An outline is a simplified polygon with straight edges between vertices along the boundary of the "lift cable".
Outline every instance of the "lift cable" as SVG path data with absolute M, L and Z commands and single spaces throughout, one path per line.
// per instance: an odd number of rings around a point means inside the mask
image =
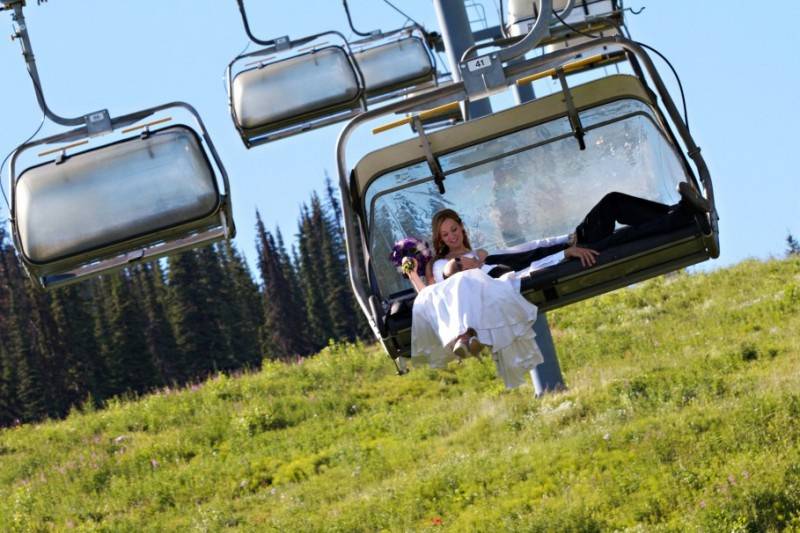
M 676 70 L 669 60 L 658 50 L 644 43 L 637 41 L 633 41 L 638 45 L 651 51 L 658 55 L 668 66 L 672 72 L 677 82 L 680 92 L 683 110 L 684 120 L 687 130 L 690 130 L 688 116 L 687 106 L 684 91 L 681 80 Z M 579 30 L 568 23 L 555 11 L 553 11 L 554 16 L 565 26 L 574 32 L 589 38 L 596 39 L 601 38 L 601 36 L 595 35 Z M 636 14 L 640 13 L 643 10 L 640 9 Z
M 407 21 L 411 21 L 415 25 L 420 28 L 423 28 L 423 26 L 411 17 L 388 0 L 382 0 L 388 5 L 407 19 Z

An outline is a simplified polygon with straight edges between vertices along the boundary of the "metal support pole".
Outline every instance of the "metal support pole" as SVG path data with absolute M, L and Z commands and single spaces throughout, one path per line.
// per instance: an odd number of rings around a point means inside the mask
M 566 389 L 559 364 L 556 350 L 545 313 L 539 313 L 533 327 L 536 337 L 537 344 L 543 356 L 544 362 L 530 371 L 536 397 L 539 397 L 546 393 Z M 521 86 L 517 85 L 513 88 L 517 105 L 534 99 L 535 95 L 532 84 L 526 84 Z M 520 57 L 516 62 L 523 62 L 525 57 Z M 514 61 L 508 63 L 514 64 Z
M 460 81 L 461 77 L 459 65 L 463 52 L 475 44 L 464 3 L 464 0 L 434 0 L 434 6 L 441 31 L 452 76 L 455 81 Z M 467 111 L 463 109 L 465 117 L 474 118 L 490 114 L 492 110 L 488 97 L 480 100 L 469 102 Z
M 530 371 L 536 397 L 541 397 L 544 393 L 558 391 L 566 389 L 558 360 L 557 354 L 552 337 L 546 315 L 545 313 L 539 313 L 533 327 L 536 337 L 536 341 L 545 361 Z
M 458 66 L 464 51 L 475 44 L 463 0 L 434 0 L 435 9 L 444 41 L 451 70 L 455 80 L 461 80 L 460 71 Z M 536 396 L 565 388 L 555 348 L 545 313 L 540 313 L 533 327 L 536 334 L 536 340 L 545 361 L 530 372 Z M 492 109 L 488 98 L 469 103 L 469 118 L 477 118 L 491 113 Z M 518 104 L 528 101 L 535 97 L 532 86 L 526 85 L 521 87 L 517 86 L 514 90 Z M 514 61 L 524 61 L 524 56 Z

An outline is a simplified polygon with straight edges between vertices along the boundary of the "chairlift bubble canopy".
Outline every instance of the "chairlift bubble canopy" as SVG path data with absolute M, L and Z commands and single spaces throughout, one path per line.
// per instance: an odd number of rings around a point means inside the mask
M 408 28 L 384 34 L 379 33 L 351 44 L 338 32 L 327 32 L 289 42 L 286 47 L 274 45 L 237 56 L 228 66 L 229 102 L 233 121 L 245 145 L 250 147 L 342 121 L 366 110 L 368 105 L 402 96 L 408 92 L 434 86 L 437 78 L 435 62 L 419 28 Z M 329 44 L 323 37 L 335 37 L 339 44 Z
M 521 280 L 522 294 L 544 312 L 639 281 L 719 256 L 718 234 L 711 181 L 705 164 L 646 53 L 634 43 L 619 38 L 599 40 L 528 61 L 534 74 L 558 60 L 567 61 L 596 45 L 616 43 L 639 56 L 657 90 L 652 92 L 645 78 L 631 75 L 614 75 L 569 88 L 569 99 L 564 91 L 424 136 L 428 143 L 415 138 L 367 154 L 350 170 L 344 161 L 343 148 L 351 130 L 371 116 L 354 118 L 339 138 L 339 166 L 345 213 L 351 281 L 357 297 L 377 336 L 391 357 L 409 356 L 411 311 L 415 293 L 408 281 L 399 276 L 388 258 L 393 242 L 408 235 L 430 240 L 430 223 L 433 213 L 448 206 L 462 215 L 474 246 L 492 252 L 535 240 L 570 233 L 592 206 L 609 192 L 620 191 L 671 205 L 680 200 L 674 187 L 683 180 L 704 191 L 712 212 L 697 216 L 691 225 L 603 250 L 595 267 L 585 270 L 574 260 L 532 273 Z M 431 158 L 439 164 L 445 192 L 440 194 Z M 532 74 L 515 65 L 515 79 Z M 579 149 L 577 123 L 586 148 Z M 429 94 L 433 99 L 443 89 Z
M 388 35 L 379 35 L 371 39 L 363 40 L 358 43 L 362 48 L 355 50 L 353 56 L 363 75 L 368 105 L 376 102 L 379 97 L 393 97 L 405 93 L 409 90 L 419 90 L 434 83 L 437 75 L 432 53 L 426 44 L 423 36 L 414 34 L 415 29 L 392 32 Z
M 139 260 L 151 259 L 231 237 L 235 234 L 226 172 L 200 119 L 193 107 L 183 103 L 174 103 L 114 119 L 118 127 L 140 123 L 119 133 L 114 140 L 87 136 L 86 127 L 25 144 L 14 152 L 10 168 L 12 179 L 12 227 L 16 244 L 26 269 L 41 287 L 52 288 L 124 267 Z M 28 158 L 36 147 L 65 142 L 71 144 L 43 152 L 49 159 L 16 172 L 20 158 Z M 171 121 L 168 117 L 141 123 L 168 111 L 186 112 L 194 118 L 197 129 L 180 122 L 151 129 L 149 125 Z M 71 148 L 89 144 L 90 148 L 70 153 Z

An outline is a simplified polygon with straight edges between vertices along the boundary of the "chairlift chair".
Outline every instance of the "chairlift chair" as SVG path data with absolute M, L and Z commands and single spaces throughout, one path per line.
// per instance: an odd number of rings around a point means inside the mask
M 110 123 L 123 130 L 114 141 L 98 143 L 82 128 L 21 145 L 13 154 L 9 168 L 12 181 L 11 214 L 14 239 L 26 269 L 40 287 L 52 288 L 125 267 L 137 261 L 148 260 L 233 237 L 235 233 L 232 215 L 227 175 L 199 115 L 187 103 L 173 103 L 115 119 Z M 39 153 L 45 160 L 17 172 L 19 158 L 31 154 L 35 149 L 54 144 L 62 146 Z M 170 119 L 163 114 L 181 109 L 194 117 L 196 124 L 178 123 L 151 128 Z M 91 146 L 87 149 L 72 152 L 79 146 Z
M 24 143 L 13 152 L 9 166 L 11 189 L 10 217 L 14 241 L 25 268 L 39 287 L 52 288 L 122 268 L 140 260 L 151 259 L 231 237 L 235 235 L 227 175 L 209 135 L 196 110 L 187 103 L 175 102 L 114 118 L 104 110 L 76 118 L 63 118 L 52 112 L 45 102 L 22 11 L 24 1 L 10 4 L 19 27 L 19 36 L 39 104 L 46 116 L 58 124 L 78 127 L 52 136 Z
M 415 26 L 398 30 L 385 34 L 377 32 L 373 35 L 352 43 L 354 59 L 363 74 L 368 107 L 377 103 L 392 99 L 435 86 L 437 80 L 436 63 L 433 53 L 428 46 L 421 28 Z
M 256 51 L 238 55 L 229 65 L 227 71 L 229 105 L 234 123 L 245 145 L 251 147 L 345 120 L 366 109 L 364 78 L 352 55 L 347 40 L 340 32 L 330 31 L 293 41 L 286 38 L 277 39 L 275 44 Z M 340 44 L 330 44 L 321 38 L 336 38 Z
M 576 260 L 534 272 L 520 281 L 523 295 L 545 312 L 636 282 L 719 256 L 717 217 L 710 174 L 700 153 L 647 53 L 636 43 L 619 36 L 586 42 L 503 68 L 507 82 L 530 80 L 552 70 L 564 81 L 561 92 L 430 134 L 419 132 L 417 137 L 367 154 L 351 169 L 345 159 L 345 148 L 352 131 L 368 121 L 392 113 L 424 108 L 428 102 L 449 98 L 460 101 L 468 96 L 465 84 L 459 83 L 353 118 L 340 135 L 337 151 L 351 281 L 356 296 L 376 335 L 392 359 L 410 355 L 411 309 L 415 294 L 409 283 L 398 275 L 388 258 L 392 242 L 409 235 L 429 239 L 431 214 L 443 207 L 453 207 L 463 215 L 474 245 L 492 250 L 571 231 L 587 209 L 605 194 L 616 189 L 670 204 L 678 200 L 673 186 L 684 180 L 702 190 L 712 209 L 689 226 L 603 250 L 595 267 L 584 270 Z M 610 44 L 636 56 L 649 76 L 614 75 L 569 88 L 564 73 L 576 55 Z

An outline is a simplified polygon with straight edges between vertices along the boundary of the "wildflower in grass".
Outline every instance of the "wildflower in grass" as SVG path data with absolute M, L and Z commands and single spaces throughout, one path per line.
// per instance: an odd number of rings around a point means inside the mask
M 156 459 L 152 458 L 151 457 L 150 464 L 153 470 L 159 467 L 160 465 L 158 461 Z
M 431 519 L 431 524 L 435 526 L 441 526 L 443 525 L 443 521 L 441 517 L 437 516 Z

